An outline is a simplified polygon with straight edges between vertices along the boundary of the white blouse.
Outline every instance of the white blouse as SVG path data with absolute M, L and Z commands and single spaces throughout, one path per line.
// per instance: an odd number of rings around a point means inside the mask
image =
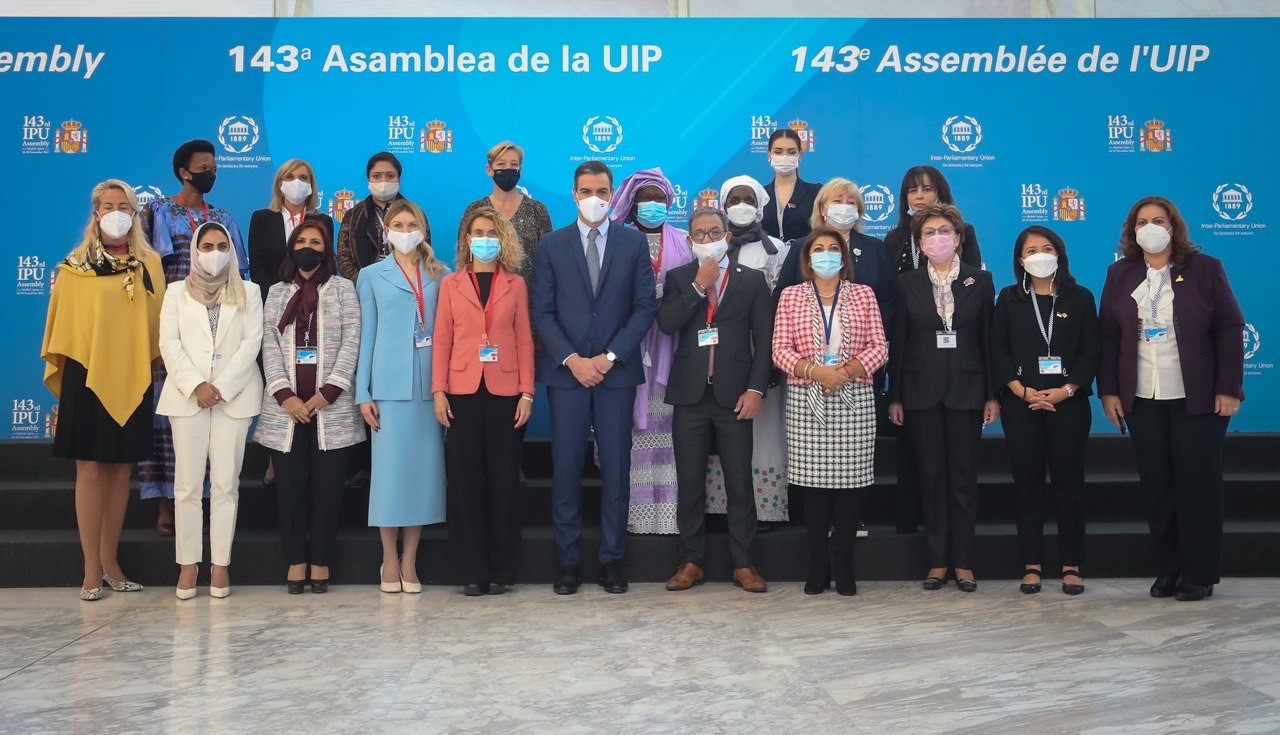
M 1139 340 L 1137 352 L 1137 376 L 1136 397 L 1149 399 L 1168 400 L 1186 398 L 1182 377 L 1173 316 L 1173 291 L 1170 270 L 1167 264 L 1163 269 L 1148 268 L 1145 280 L 1130 294 L 1136 303 L 1139 317 Z M 1167 341 L 1147 341 L 1145 330 L 1154 325 L 1167 327 Z M 1152 298 L 1158 294 L 1154 322 L 1152 318 Z

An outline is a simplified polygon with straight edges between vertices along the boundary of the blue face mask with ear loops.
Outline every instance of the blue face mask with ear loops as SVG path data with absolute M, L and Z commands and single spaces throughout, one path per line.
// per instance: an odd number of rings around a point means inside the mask
M 668 209 L 666 203 L 654 201 L 638 202 L 636 218 L 639 223 L 646 227 L 655 228 L 665 223 L 668 218 Z
M 470 241 L 470 250 L 473 257 L 481 263 L 489 263 L 495 260 L 498 256 L 500 252 L 500 244 L 498 239 L 493 237 L 472 237 Z
M 842 254 L 839 252 L 829 251 L 813 252 L 810 257 L 811 261 L 811 268 L 816 275 L 822 278 L 830 278 L 839 273 L 843 265 Z

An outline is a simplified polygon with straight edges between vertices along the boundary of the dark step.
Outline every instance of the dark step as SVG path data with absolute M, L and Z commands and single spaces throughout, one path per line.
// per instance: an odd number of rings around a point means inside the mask
M 68 530 L 0 531 L 0 587 L 76 587 L 81 581 L 82 562 L 76 532 Z M 1090 526 L 1082 568 L 1087 578 L 1148 577 L 1154 574 L 1154 558 L 1146 528 L 1136 523 L 1095 523 Z M 890 527 L 871 526 L 871 537 L 859 540 L 855 548 L 855 568 L 859 580 L 919 580 L 927 569 L 923 535 L 896 535 Z M 1226 524 L 1222 572 L 1225 577 L 1280 576 L 1280 522 L 1239 522 Z M 177 577 L 172 539 L 160 539 L 145 531 L 126 531 L 120 547 L 120 562 L 132 578 L 154 588 L 146 594 L 170 594 Z M 256 529 L 236 534 L 231 572 L 234 585 L 281 585 L 286 567 L 276 534 Z M 753 552 L 762 576 L 773 582 L 802 581 L 808 566 L 803 528 L 791 524 L 757 536 Z M 334 584 L 377 584 L 381 550 L 376 533 L 368 529 L 341 532 L 332 571 Z M 1016 535 L 1011 525 L 980 524 L 975 546 L 975 570 L 980 581 L 1020 577 Z M 625 571 L 633 582 L 663 582 L 673 573 L 680 559 L 677 539 L 667 536 L 630 536 Z M 519 583 L 549 585 L 560 568 L 550 528 L 534 527 L 524 530 Z M 421 579 L 429 584 L 457 585 L 445 529 L 435 525 L 424 532 L 418 567 Z M 726 533 L 709 533 L 706 567 L 710 581 L 728 581 L 731 567 Z M 599 529 L 587 528 L 582 540 L 583 580 L 589 584 L 595 580 Z M 1052 526 L 1046 532 L 1045 569 L 1059 568 Z M 207 565 L 202 565 L 200 585 L 207 585 Z M 1046 590 L 1054 591 L 1053 577 L 1046 577 Z M 546 587 L 529 592 L 551 594 Z

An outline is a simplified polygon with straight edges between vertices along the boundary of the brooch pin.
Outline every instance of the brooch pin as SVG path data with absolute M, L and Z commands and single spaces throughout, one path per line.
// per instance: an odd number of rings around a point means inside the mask
M 1056 316 L 1059 318 L 1064 318 L 1062 319 L 1068 318 L 1068 314 L 1064 312 L 1057 312 Z
M 1182 275 L 1178 275 L 1175 280 L 1175 283 L 1180 283 L 1184 281 L 1184 279 Z
M 857 257 L 861 257 L 862 252 L 860 248 L 855 248 L 852 250 L 853 254 Z
M 968 276 L 962 284 L 966 287 L 972 286 L 975 282 L 974 278 Z

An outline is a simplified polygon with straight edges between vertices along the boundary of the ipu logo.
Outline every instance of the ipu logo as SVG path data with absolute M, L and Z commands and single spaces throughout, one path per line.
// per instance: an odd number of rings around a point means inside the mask
M 1252 360 L 1257 354 L 1261 346 L 1260 335 L 1255 326 L 1251 323 L 1245 323 L 1243 331 L 1244 360 Z
M 942 127 L 942 139 L 949 149 L 958 153 L 967 153 L 975 150 L 982 140 L 982 129 L 975 117 L 954 115 L 947 118 Z
M 161 189 L 157 186 L 145 184 L 132 187 L 138 202 L 139 209 L 144 209 L 155 201 L 164 199 L 164 195 Z
M 218 141 L 226 152 L 234 154 L 249 153 L 258 142 L 260 137 L 259 127 L 254 118 L 241 115 L 233 115 L 225 118 L 219 126 L 218 131 Z
M 590 116 L 582 127 L 582 140 L 592 152 L 599 154 L 610 153 L 617 149 L 623 140 L 623 126 L 615 116 Z
M 882 222 L 888 219 L 894 211 L 895 201 L 892 191 L 888 186 L 881 184 L 871 184 L 862 186 L 859 190 L 864 200 L 864 211 L 862 217 L 864 221 L 875 223 Z
M 1253 196 L 1247 187 L 1239 183 L 1223 183 L 1216 188 L 1212 198 L 1213 208 L 1220 218 L 1230 221 L 1237 221 L 1244 220 L 1250 212 L 1253 206 Z
M 44 424 L 44 414 L 40 405 L 30 398 L 12 400 L 11 427 L 11 436 L 15 438 L 38 438 L 43 434 Z

